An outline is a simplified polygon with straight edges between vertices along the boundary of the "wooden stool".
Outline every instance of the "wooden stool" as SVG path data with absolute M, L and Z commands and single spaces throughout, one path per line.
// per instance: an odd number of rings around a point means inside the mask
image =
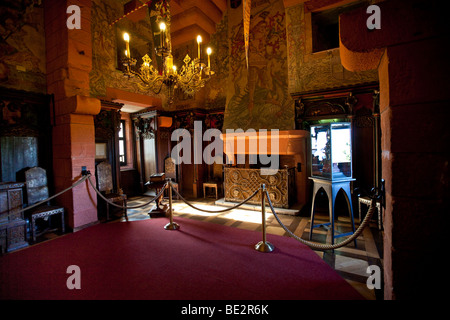
M 28 206 L 30 206 L 43 201 L 49 198 L 49 193 L 47 183 L 46 169 L 39 167 L 34 167 L 25 171 L 26 189 L 27 192 Z M 36 219 L 42 218 L 46 220 L 53 215 L 60 214 L 61 218 L 61 232 L 65 234 L 65 222 L 64 215 L 65 211 L 64 207 L 56 206 L 51 205 L 49 201 L 31 209 L 26 212 L 26 214 L 30 222 L 30 230 L 32 241 L 36 243 L 36 237 L 48 231 L 47 229 L 39 234 L 36 234 L 35 225 Z
M 64 208 L 55 206 L 43 205 L 42 205 L 34 209 L 30 215 L 30 229 L 31 237 L 33 242 L 36 242 L 36 239 L 39 234 L 36 234 L 35 225 L 36 227 L 36 219 L 40 218 L 44 218 L 45 219 L 53 215 L 60 214 L 61 216 L 61 231 L 64 235 L 65 231 Z
M 215 188 L 216 198 L 217 200 L 218 198 L 218 183 L 216 182 L 206 182 L 208 183 L 203 183 L 203 188 L 204 198 L 206 198 L 206 192 L 205 192 L 207 187 L 210 188 Z

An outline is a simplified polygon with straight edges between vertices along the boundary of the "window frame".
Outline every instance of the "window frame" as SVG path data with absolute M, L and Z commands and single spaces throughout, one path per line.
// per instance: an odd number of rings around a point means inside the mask
M 127 154 L 126 127 L 126 121 L 124 120 L 120 120 L 120 126 L 122 130 L 122 136 L 121 138 L 119 134 L 118 136 L 119 150 L 119 165 L 122 166 L 126 166 L 127 164 L 128 155 Z M 124 161 L 121 161 L 120 146 L 121 141 L 123 141 L 123 155 Z M 120 133 L 120 128 L 119 131 Z

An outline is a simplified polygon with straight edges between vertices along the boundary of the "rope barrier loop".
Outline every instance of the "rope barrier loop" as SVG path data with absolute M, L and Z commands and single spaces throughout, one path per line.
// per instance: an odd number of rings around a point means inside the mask
M 108 199 L 96 188 L 95 184 L 91 181 L 90 176 L 92 175 L 88 174 L 87 176 L 90 183 L 93 188 L 100 197 L 111 205 L 119 208 L 126 209 L 134 209 L 141 208 L 148 205 L 152 202 L 158 199 L 163 193 L 168 185 L 169 182 L 166 182 L 161 190 L 154 198 L 147 202 L 141 205 L 135 206 L 129 206 L 125 205 L 125 206 L 114 203 Z
M 49 201 L 66 192 L 74 188 L 83 182 L 88 178 L 88 175 L 84 175 L 82 178 L 71 186 L 52 196 L 46 199 L 27 207 L 20 210 L 15 213 L 17 214 L 26 211 L 41 205 Z
M 372 200 L 367 213 L 365 217 L 358 228 L 353 234 L 343 241 L 337 244 L 331 245 L 324 245 L 313 242 L 307 241 L 293 234 L 282 222 L 279 218 L 274 208 L 267 189 L 263 183 L 251 196 L 232 207 L 221 210 L 208 210 L 196 207 L 188 201 L 179 193 L 177 189 L 173 187 L 171 179 L 168 179 L 159 193 L 152 199 L 144 204 L 136 206 L 118 205 L 108 200 L 96 187 L 90 178 L 92 174 L 88 171 L 85 171 L 82 178 L 71 186 L 52 196 L 45 200 L 44 200 L 20 210 L 16 213 L 20 213 L 29 210 L 47 202 L 60 195 L 74 188 L 86 180 L 88 180 L 90 184 L 99 196 L 108 203 L 119 208 L 126 209 L 134 209 L 141 208 L 148 205 L 159 198 L 164 193 L 165 189 L 169 187 L 169 200 L 171 224 L 175 225 L 172 219 L 172 190 L 176 193 L 179 198 L 189 206 L 196 210 L 208 213 L 220 213 L 230 211 L 243 205 L 249 201 L 261 191 L 261 197 L 263 224 L 263 243 L 266 243 L 265 238 L 265 198 L 267 197 L 269 206 L 275 218 L 282 228 L 292 237 L 302 243 L 316 250 L 333 250 L 344 246 L 351 242 L 359 236 L 368 224 L 373 214 L 376 207 L 376 202 L 379 197 L 378 190 L 372 188 L 372 192 L 376 195 L 371 196 Z M 273 250 L 261 251 L 265 252 L 269 252 Z
M 266 191 L 266 196 L 268 200 L 269 205 L 273 214 L 277 221 L 280 225 L 290 236 L 313 249 L 320 250 L 333 250 L 344 246 L 351 242 L 359 236 L 368 224 L 373 214 L 374 210 L 376 206 L 376 197 L 372 197 L 372 200 L 368 212 L 362 222 L 358 228 L 353 234 L 343 241 L 337 244 L 331 245 L 326 245 L 318 244 L 313 242 L 307 241 L 297 236 L 290 231 L 281 221 L 276 213 L 267 190 Z
M 344 246 L 351 242 L 359 236 L 368 224 L 372 216 L 376 206 L 376 197 L 373 197 L 371 204 L 365 217 L 357 230 L 349 237 L 345 240 L 337 244 L 331 245 L 323 245 L 305 240 L 299 237 L 294 234 L 282 223 L 277 214 L 274 208 L 267 190 L 263 184 L 251 195 L 246 199 L 232 207 L 226 209 L 220 210 L 208 210 L 196 207 L 184 198 L 177 190 L 178 189 L 172 187 L 172 181 L 169 181 L 170 186 L 172 191 L 173 191 L 177 194 L 179 198 L 189 206 L 196 210 L 208 213 L 220 213 L 232 210 L 237 208 L 243 205 L 256 196 L 259 191 L 262 190 L 262 203 L 264 203 L 263 200 L 266 196 L 271 210 L 273 214 L 277 221 L 284 230 L 292 237 L 302 243 L 314 249 L 319 250 L 331 250 L 339 248 Z M 265 212 L 264 207 L 263 212 Z M 265 239 L 264 234 L 263 237 Z
M 71 186 L 52 196 L 46 199 L 27 207 L 16 212 L 21 213 L 39 206 L 51 200 L 72 189 L 79 185 L 85 181 L 88 180 L 91 185 L 98 195 L 107 202 L 112 205 L 124 209 L 135 209 L 143 207 L 148 205 L 160 197 L 168 185 L 168 181 L 164 186 L 159 194 L 157 194 L 154 198 L 147 202 L 141 205 L 137 206 L 128 206 L 118 205 L 110 201 L 96 188 L 94 183 L 93 183 L 90 178 L 92 174 L 88 171 L 83 174 L 83 177 Z
M 232 207 L 226 209 L 214 211 L 212 210 L 208 210 L 196 207 L 187 201 L 176 189 L 176 188 L 171 187 L 173 191 L 177 194 L 179 198 L 189 206 L 196 210 L 208 213 L 220 213 L 229 211 L 237 208 L 248 202 L 250 200 L 257 195 L 257 194 L 261 189 L 261 187 L 256 190 L 255 191 L 255 192 L 246 199 Z M 171 180 L 169 183 L 173 186 Z
M 194 209 L 200 211 L 208 213 L 220 213 L 230 211 L 239 207 L 251 200 L 261 189 L 262 204 L 266 205 L 263 199 L 267 197 L 269 206 L 275 218 L 282 228 L 292 237 L 302 243 L 314 249 L 321 250 L 333 250 L 344 246 L 351 242 L 359 236 L 368 224 L 375 210 L 377 196 L 372 197 L 372 200 L 368 212 L 357 230 L 345 240 L 337 244 L 331 245 L 323 245 L 308 241 L 301 238 L 292 233 L 280 220 L 274 208 L 267 189 L 262 185 L 251 195 L 246 199 L 230 208 L 219 210 L 208 210 L 196 207 L 184 198 L 172 185 L 172 181 L 168 180 L 164 185 L 160 192 L 151 200 L 141 205 L 135 206 L 127 206 L 119 205 L 108 200 L 96 187 L 90 178 L 92 173 L 86 172 L 81 179 L 71 186 L 52 196 L 47 199 L 18 211 L 18 213 L 26 211 L 45 203 L 62 194 L 76 187 L 87 179 L 93 188 L 100 197 L 111 205 L 124 209 L 134 209 L 141 208 L 148 205 L 159 198 L 163 193 L 167 187 L 170 187 L 170 197 L 169 201 L 170 205 L 170 215 L 172 216 L 171 195 L 173 190 L 181 200 Z M 265 207 L 261 209 L 265 214 Z

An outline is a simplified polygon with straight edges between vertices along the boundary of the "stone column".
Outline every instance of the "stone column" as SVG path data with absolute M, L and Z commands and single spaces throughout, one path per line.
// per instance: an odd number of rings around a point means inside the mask
M 100 112 L 100 100 L 90 97 L 89 74 L 92 68 L 91 10 L 91 0 L 78 0 L 57 1 L 47 0 L 44 2 L 47 61 L 47 89 L 49 94 L 54 94 L 55 105 L 52 116 L 54 121 L 53 136 L 53 154 L 55 186 L 57 192 L 69 187 L 80 178 L 82 166 L 86 166 L 93 175 L 91 180 L 95 181 L 95 141 L 94 116 Z M 57 202 L 66 208 L 67 225 L 75 231 L 97 222 L 97 195 L 90 185 L 86 182 L 57 198 Z M 69 5 L 77 5 L 81 10 L 81 29 L 67 29 L 66 20 L 72 15 L 65 13 Z

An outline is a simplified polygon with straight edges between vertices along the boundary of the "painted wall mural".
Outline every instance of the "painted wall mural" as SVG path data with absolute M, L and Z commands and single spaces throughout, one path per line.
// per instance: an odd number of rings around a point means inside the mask
M 101 97 L 105 96 L 107 87 L 120 89 L 131 92 L 149 95 L 153 95 L 152 94 L 139 88 L 137 79 L 135 82 L 126 80 L 120 69 L 119 61 L 125 50 L 125 44 L 122 39 L 122 35 L 125 30 L 130 34 L 131 54 L 134 57 L 141 63 L 141 59 L 146 53 L 153 52 L 151 47 L 153 44 L 151 39 L 153 38 L 151 27 L 148 18 L 138 23 L 133 23 L 127 19 L 124 19 L 110 27 L 110 23 L 123 15 L 123 5 L 129 1 L 103 0 L 93 0 L 92 7 L 92 24 L 93 58 L 92 69 L 90 76 L 91 95 L 97 97 Z
M 325 90 L 334 88 L 374 82 L 378 81 L 378 75 L 377 70 L 373 70 L 361 72 L 351 72 L 347 70 L 342 66 L 338 48 L 314 53 L 312 53 L 311 13 L 305 12 L 303 4 L 286 8 L 286 23 L 288 55 L 288 81 L 290 93 L 302 93 L 314 91 Z
M 0 86 L 21 90 L 31 91 L 41 93 L 46 93 L 46 57 L 44 23 L 44 10 L 40 0 L 3 0 L 0 9 Z
M 229 62 L 230 58 L 229 54 L 228 29 L 228 14 L 225 13 L 220 23 L 216 25 L 216 33 L 211 36 L 210 44 L 213 50 L 213 55 L 211 61 L 211 66 L 215 73 L 215 74 L 205 88 L 206 94 L 206 98 L 205 105 L 207 109 L 225 109 L 227 94 L 226 89 L 226 85 L 229 74 Z
M 224 123 L 224 129 L 275 129 L 286 130 L 294 128 L 294 103 L 288 92 L 287 75 L 287 51 L 286 42 L 285 11 L 282 0 L 261 0 L 252 2 L 250 29 L 248 70 L 246 64 L 245 49 L 242 19 L 243 15 L 241 5 L 234 9 L 230 9 L 228 14 L 229 54 L 231 58 L 229 62 L 229 76 L 227 82 L 227 99 Z

